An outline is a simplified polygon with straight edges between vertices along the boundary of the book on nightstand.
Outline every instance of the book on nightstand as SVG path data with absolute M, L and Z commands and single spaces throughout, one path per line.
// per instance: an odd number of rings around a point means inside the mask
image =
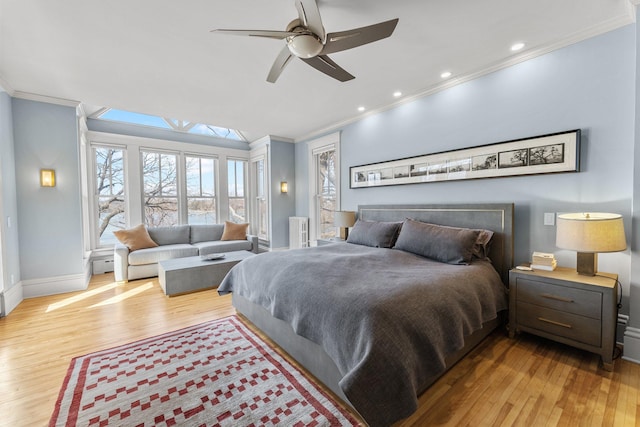
M 530 267 L 535 270 L 537 269 L 540 270 L 552 271 L 556 269 L 557 263 L 553 254 L 552 253 L 534 252 L 532 256 L 532 261 Z

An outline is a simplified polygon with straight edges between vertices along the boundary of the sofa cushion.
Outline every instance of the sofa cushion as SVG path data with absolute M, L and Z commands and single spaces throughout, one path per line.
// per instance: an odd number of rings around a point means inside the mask
M 129 254 L 128 259 L 130 265 L 140 265 L 156 263 L 162 260 L 199 255 L 198 254 L 198 248 L 197 248 L 187 243 L 185 244 L 181 244 L 165 245 L 152 248 L 138 250 Z
M 152 240 L 144 224 L 141 224 L 130 229 L 124 230 L 118 230 L 113 232 L 116 238 L 131 251 L 135 251 L 140 249 L 149 248 L 157 246 L 156 242 Z
M 221 238 L 222 241 L 237 240 L 241 240 L 246 239 L 247 231 L 249 224 L 247 223 L 239 224 L 228 221 L 225 221 L 224 230 L 223 234 Z
M 245 250 L 252 251 L 252 243 L 246 239 L 244 240 L 220 241 L 215 241 L 195 243 L 193 246 L 198 247 L 200 256 L 214 253 L 228 252 L 235 251 Z
M 149 236 L 159 245 L 185 244 L 189 244 L 190 228 L 188 225 L 179 225 L 177 226 L 155 227 L 148 228 Z
M 195 243 L 221 240 L 223 234 L 224 228 L 224 224 L 212 224 L 210 225 L 190 225 L 191 229 L 190 242 Z

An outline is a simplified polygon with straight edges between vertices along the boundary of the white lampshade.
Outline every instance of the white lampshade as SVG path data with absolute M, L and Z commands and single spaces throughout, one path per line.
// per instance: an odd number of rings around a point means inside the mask
M 351 227 L 355 224 L 356 220 L 355 213 L 354 211 L 335 211 L 334 222 L 335 227 Z
M 608 213 L 570 213 L 558 215 L 557 222 L 556 247 L 577 251 L 577 269 L 579 274 L 594 275 L 597 270 L 597 253 L 622 251 L 626 249 L 626 243 L 623 220 L 621 215 Z
M 608 213 L 570 213 L 558 215 L 557 224 L 556 247 L 589 253 L 610 252 L 622 251 L 626 249 L 626 241 L 624 231 L 623 220 L 621 215 Z

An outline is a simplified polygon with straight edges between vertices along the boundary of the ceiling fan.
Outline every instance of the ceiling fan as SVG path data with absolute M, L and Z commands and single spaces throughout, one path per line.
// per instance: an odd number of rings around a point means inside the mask
M 398 22 L 398 18 L 372 25 L 340 32 L 326 33 L 323 26 L 316 0 L 294 0 L 298 13 L 298 18 L 294 19 L 287 27 L 285 31 L 216 29 L 211 32 L 286 40 L 286 44 L 272 66 L 267 78 L 268 82 L 275 83 L 285 67 L 294 56 L 299 58 L 316 69 L 342 82 L 356 78 L 342 68 L 326 55 L 366 44 L 389 37 L 393 32 Z

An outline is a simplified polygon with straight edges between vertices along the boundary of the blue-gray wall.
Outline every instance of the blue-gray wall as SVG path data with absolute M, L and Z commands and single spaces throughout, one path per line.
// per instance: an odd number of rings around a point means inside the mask
M 0 202 L 2 207 L 1 212 L 2 216 L 0 227 L 0 233 L 5 249 L 2 255 L 3 268 L 2 269 L 5 292 L 21 280 L 20 269 L 18 216 L 14 154 L 13 121 L 12 117 L 11 98 L 6 92 L 0 90 L 0 166 L 1 198 Z
M 293 143 L 278 141 L 272 139 L 270 143 L 270 165 L 271 187 L 271 248 L 287 248 L 289 245 L 289 231 L 288 218 L 295 215 L 295 195 L 296 187 L 294 182 L 295 176 L 295 147 Z M 280 191 L 280 182 L 285 180 L 288 184 L 288 193 L 283 195 Z
M 625 27 L 485 76 L 363 119 L 341 129 L 341 209 L 356 209 L 359 204 L 384 203 L 515 202 L 515 263 L 528 261 L 533 250 L 555 252 L 561 265 L 575 266 L 575 253 L 555 248 L 555 227 L 542 225 L 544 212 L 602 211 L 621 213 L 625 219 L 627 236 L 631 236 L 631 220 L 633 189 L 636 68 L 636 24 Z M 349 189 L 349 167 L 364 164 L 576 129 L 583 130 L 581 172 L 371 188 Z M 296 150 L 297 215 L 308 216 L 307 143 L 297 143 Z M 625 299 L 629 294 L 630 252 L 600 255 L 600 270 L 617 272 L 623 284 Z M 623 312 L 630 310 L 626 303 Z
M 19 249 L 22 280 L 32 280 L 79 274 L 83 273 L 83 259 L 80 172 L 78 148 L 78 129 L 75 108 L 14 98 L 12 104 L 15 156 L 16 184 L 19 219 Z M 52 188 L 41 188 L 39 181 L 39 171 L 42 167 L 56 170 L 56 186 Z

